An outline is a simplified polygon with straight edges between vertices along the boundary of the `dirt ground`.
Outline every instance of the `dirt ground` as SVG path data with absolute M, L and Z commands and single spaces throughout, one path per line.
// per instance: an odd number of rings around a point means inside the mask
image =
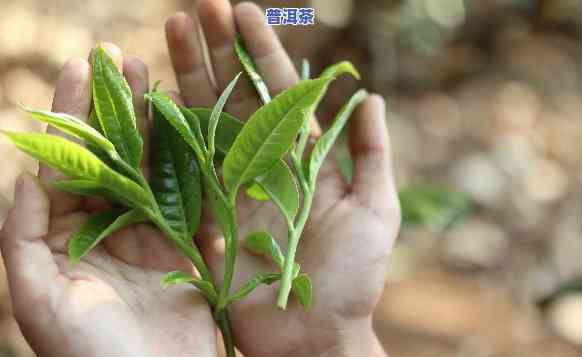
M 582 299 L 581 295 L 569 295 L 542 312 L 535 304 L 562 284 L 582 276 L 582 189 L 582 8 L 582 1 L 476 0 L 360 0 L 312 0 L 321 17 L 318 26 L 307 28 L 280 28 L 280 33 L 295 60 L 310 58 L 316 70 L 338 59 L 350 59 L 363 71 L 365 87 L 385 95 L 389 103 L 388 124 L 392 141 L 398 186 L 403 187 L 414 182 L 434 182 L 468 194 L 475 207 L 466 220 L 446 231 L 406 226 L 387 264 L 390 268 L 385 293 L 376 314 L 376 328 L 391 357 L 455 356 L 486 357 L 559 357 L 582 356 Z M 178 10 L 191 11 L 194 2 L 185 0 L 145 1 L 2 0 L 0 15 L 0 130 L 42 130 L 15 108 L 18 101 L 37 108 L 49 108 L 54 81 L 63 62 L 71 56 L 86 56 L 97 40 L 117 43 L 125 52 L 138 55 L 149 65 L 152 78 L 163 80 L 162 88 L 175 89 L 163 33 L 164 18 Z M 11 205 L 15 177 L 24 170 L 34 171 L 36 165 L 4 140 L 0 140 L 0 223 Z M 4 273 L 0 270 L 0 357 L 33 357 L 12 318 Z M 356 84 L 345 79 L 331 91 L 319 118 L 329 117 Z M 308 2 L 290 1 L 295 7 Z M 281 2 L 262 1 L 275 6 Z

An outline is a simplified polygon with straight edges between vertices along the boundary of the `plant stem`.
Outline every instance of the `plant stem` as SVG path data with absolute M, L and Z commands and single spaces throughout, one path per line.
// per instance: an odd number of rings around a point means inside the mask
M 220 292 L 217 306 L 217 310 L 220 311 L 226 307 L 230 293 L 230 289 L 234 276 L 236 258 L 238 246 L 238 226 L 236 218 L 236 203 L 234 198 L 229 201 L 229 213 L 228 217 L 230 221 L 229 224 L 230 232 L 224 232 L 226 246 L 225 249 L 225 270 L 223 278 L 223 283 Z
M 226 351 L 227 357 L 235 357 L 234 337 L 233 337 L 229 319 L 228 314 L 226 310 L 222 310 L 216 317 L 217 323 L 222 334 L 224 346 Z
M 288 299 L 292 286 L 293 274 L 296 252 L 300 238 L 310 213 L 313 200 L 313 194 L 314 190 L 309 185 L 301 164 L 301 160 L 298 155 L 292 154 L 292 160 L 299 177 L 300 184 L 303 194 L 303 204 L 295 225 L 293 229 L 289 229 L 288 245 L 286 257 L 278 293 L 277 302 L 277 306 L 284 310 L 287 305 Z

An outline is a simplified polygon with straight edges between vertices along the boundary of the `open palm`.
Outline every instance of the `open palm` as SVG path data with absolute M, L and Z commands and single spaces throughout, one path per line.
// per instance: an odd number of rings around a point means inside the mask
M 104 203 L 94 199 L 86 199 L 56 191 L 50 187 L 50 181 L 59 177 L 60 173 L 41 165 L 39 179 L 24 174 L 18 181 L 14 206 L 2 231 L 2 252 L 7 270 L 15 315 L 28 341 L 39 356 L 197 356 L 216 356 L 215 329 L 211 314 L 203 297 L 191 289 L 177 287 L 163 291 L 160 282 L 164 272 L 178 268 L 187 270 L 192 268 L 157 230 L 145 224 L 131 226 L 111 236 L 73 268 L 67 254 L 67 242 L 87 217 L 87 213 L 103 208 Z M 52 111 L 65 113 L 81 118 L 87 118 L 90 110 L 90 67 L 86 60 L 74 59 L 66 64 L 58 81 Z M 147 135 L 148 126 L 143 94 L 148 90 L 148 76 L 146 67 L 136 58 L 123 59 L 120 50 L 112 45 L 104 44 L 117 64 L 122 67 L 134 94 L 134 102 L 142 133 Z
M 297 260 L 312 279 L 314 287 L 314 303 L 311 312 L 304 312 L 297 302 L 291 302 L 285 312 L 276 309 L 276 286 L 259 288 L 248 297 L 233 304 L 229 309 L 238 348 L 246 355 L 252 357 L 274 356 L 371 355 L 377 344 L 371 328 L 371 314 L 383 289 L 385 262 L 399 227 L 400 215 L 392 177 L 388 137 L 385 125 L 383 100 L 377 96 L 372 96 L 365 101 L 352 118 L 349 130 L 350 150 L 354 160 L 354 178 L 351 184 L 345 183 L 337 167 L 329 160 L 321 171 L 311 216 L 302 237 Z M 218 95 L 241 69 L 233 49 L 236 28 L 241 34 L 251 55 L 274 95 L 299 81 L 297 72 L 273 31 L 265 23 L 262 10 L 250 3 L 239 4 L 233 9 L 227 0 L 201 0 L 193 18 L 181 13 L 172 17 L 166 24 L 168 44 L 181 93 L 188 105 L 209 107 L 213 105 Z M 240 236 L 262 229 L 268 230 L 277 238 L 283 250 L 286 245 L 286 226 L 279 212 L 272 203 L 259 203 L 240 194 L 238 202 Z M 196 238 L 217 281 L 221 280 L 224 265 L 223 240 L 216 226 L 208 222 Z M 237 289 L 257 273 L 273 271 L 277 268 L 267 261 L 239 249 L 233 290 Z M 258 108 L 257 94 L 248 83 L 240 82 L 227 104 L 226 111 L 244 120 Z M 204 63 L 203 47 L 208 46 L 211 63 Z M 320 130 L 312 124 L 312 135 L 317 136 Z

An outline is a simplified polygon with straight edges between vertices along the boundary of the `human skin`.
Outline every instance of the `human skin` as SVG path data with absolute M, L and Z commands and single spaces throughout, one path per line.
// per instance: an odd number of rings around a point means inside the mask
M 389 138 L 385 122 L 385 103 L 379 95 L 371 95 L 355 112 L 349 123 L 349 146 L 354 165 L 353 181 L 349 184 L 344 181 L 334 160 L 328 159 L 319 176 L 313 207 L 299 246 L 297 257 L 303 271 L 308 273 L 314 286 L 313 307 L 308 313 L 292 298 L 285 312 L 276 308 L 277 286 L 260 287 L 249 296 L 232 304 L 229 311 L 237 346 L 248 357 L 386 356 L 372 328 L 372 315 L 384 286 L 386 261 L 400 226 L 400 210 L 393 178 Z M 272 29 L 266 25 L 263 10 L 251 3 L 241 3 L 233 8 L 227 0 L 200 0 L 192 17 L 180 12 L 166 22 L 167 41 L 181 95 L 189 106 L 211 107 L 231 79 L 242 70 L 233 48 L 236 31 L 240 32 L 249 51 L 272 93 L 277 94 L 297 82 L 299 78 L 296 70 Z M 254 230 L 265 229 L 273 233 L 284 251 L 286 246 L 286 226 L 277 209 L 270 203 L 258 203 L 241 194 L 238 198 L 238 219 L 241 239 Z M 208 218 L 195 238 L 217 281 L 222 279 L 224 260 L 224 244 L 220 231 Z M 240 81 L 224 109 L 244 121 L 258 108 L 257 95 L 248 82 Z M 274 271 L 276 266 L 239 248 L 233 292 L 258 273 Z M 321 134 L 317 124 L 312 122 L 311 133 L 314 138 Z M 208 46 L 210 63 L 204 61 L 203 46 Z
M 196 291 L 185 286 L 162 290 L 160 282 L 165 272 L 177 269 L 192 271 L 192 267 L 155 228 L 144 224 L 134 225 L 111 236 L 73 267 L 68 263 L 67 242 L 90 212 L 103 208 L 104 202 L 63 193 L 51 188 L 49 181 L 63 177 L 60 173 L 41 164 L 38 178 L 26 173 L 16 182 L 15 203 L 1 232 L 0 245 L 10 287 L 14 315 L 26 339 L 37 355 L 44 357 L 187 356 L 216 357 L 216 330 L 211 313 L 204 298 Z M 65 64 L 56 85 L 52 111 L 68 113 L 78 118 L 87 119 L 91 101 L 90 89 L 91 67 L 85 59 L 72 59 Z M 103 45 L 124 73 L 132 90 L 139 126 L 147 144 L 150 130 L 143 95 L 148 89 L 148 72 L 144 64 L 135 57 L 123 57 L 120 49 L 108 43 Z M 54 130 L 49 129 L 51 134 L 61 135 Z M 143 162 L 148 163 L 146 150 Z

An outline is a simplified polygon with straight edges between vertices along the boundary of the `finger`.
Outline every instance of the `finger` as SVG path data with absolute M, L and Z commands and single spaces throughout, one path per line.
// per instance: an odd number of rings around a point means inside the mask
M 207 69 L 208 67 L 205 62 L 202 42 L 196 37 L 200 26 L 197 17 L 192 18 L 181 12 L 170 17 L 166 23 L 166 35 L 169 52 L 179 88 L 185 101 L 188 106 L 210 107 L 213 106 L 217 99 L 216 90 Z
M 266 23 L 263 12 L 259 6 L 250 2 L 244 2 L 237 5 L 234 9 L 236 24 L 243 38 L 248 51 L 273 95 L 277 95 L 299 81 L 299 76 L 296 68 L 281 43 L 273 28 Z M 317 137 L 321 135 L 321 130 L 315 118 L 311 122 L 311 135 Z
M 147 67 L 140 59 L 134 56 L 130 56 L 123 59 L 123 73 L 131 89 L 134 108 L 136 116 L 136 123 L 142 138 L 143 138 L 143 145 L 142 169 L 148 177 L 149 149 L 149 143 L 150 123 L 148 119 L 148 114 L 144 96 L 149 91 L 149 75 Z
M 69 114 L 85 121 L 89 114 L 91 98 L 90 89 L 90 68 L 89 64 L 86 60 L 78 58 L 73 58 L 64 65 L 57 81 L 52 108 L 52 112 L 60 112 Z M 56 215 L 70 211 L 78 207 L 80 201 L 79 197 L 59 191 L 47 183 L 47 192 L 51 200 L 51 214 Z M 48 183 L 53 180 L 63 178 L 63 174 L 52 168 L 41 163 L 39 167 L 39 176 L 42 182 Z M 60 136 L 66 136 L 64 134 L 53 127 L 49 126 L 47 130 L 48 133 Z
M 23 174 L 18 180 L 16 185 L 14 206 L 9 215 L 2 231 L 0 246 L 6 270 L 16 317 L 21 323 L 28 318 L 26 312 L 33 305 L 38 305 L 45 301 L 49 295 L 51 286 L 59 272 L 51 252 L 43 238 L 48 232 L 49 221 L 50 201 L 48 196 L 37 179 L 29 174 Z
M 219 93 L 223 91 L 232 79 L 243 69 L 235 53 L 234 47 L 234 43 L 236 36 L 236 29 L 233 14 L 232 6 L 228 0 L 201 0 L 197 7 L 197 12 L 200 18 L 205 40 L 207 44 L 212 64 L 212 68 Z M 258 108 L 258 98 L 255 90 L 253 89 L 248 81 L 240 81 L 227 102 L 226 111 L 242 119 L 248 118 Z
M 352 194 L 363 204 L 375 210 L 382 211 L 386 210 L 385 214 L 393 208 L 387 203 L 397 202 L 393 175 L 389 137 L 385 120 L 385 101 L 380 95 L 372 95 L 358 108 L 349 124 L 349 136 L 350 152 L 353 159 L 354 171 L 351 188 Z

